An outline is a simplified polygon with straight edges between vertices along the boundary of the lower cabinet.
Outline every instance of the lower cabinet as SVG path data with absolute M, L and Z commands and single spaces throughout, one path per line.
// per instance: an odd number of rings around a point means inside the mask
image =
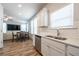
M 65 45 L 63 46 L 63 44 L 58 42 L 53 43 L 55 41 L 49 40 L 45 38 L 42 38 L 41 42 L 42 44 L 41 44 L 41 50 L 42 52 L 41 52 L 44 56 L 64 56 L 65 55 Z M 60 44 L 60 46 L 58 45 L 58 47 L 57 47 L 57 44 Z M 61 49 L 61 46 L 63 46 Z M 51 44 L 52 43 L 52 44 Z M 55 44 L 56 44 L 56 45 Z
M 46 38 L 42 37 L 41 42 L 41 51 L 42 55 L 47 56 L 79 56 L 79 48 L 78 47 L 74 47 L 70 45 L 66 44 L 65 44 L 51 40 Z
M 48 55 L 51 56 L 64 56 L 64 53 L 59 51 L 60 50 L 53 49 L 52 47 L 48 47 Z
M 32 39 L 33 37 L 33 45 L 35 48 L 35 35 L 33 35 Z
M 79 48 L 74 47 L 70 46 L 68 46 L 67 49 L 67 55 L 70 56 L 79 56 Z
M 43 44 L 41 46 L 41 52 L 43 56 L 47 56 L 48 54 L 48 49 L 47 45 Z

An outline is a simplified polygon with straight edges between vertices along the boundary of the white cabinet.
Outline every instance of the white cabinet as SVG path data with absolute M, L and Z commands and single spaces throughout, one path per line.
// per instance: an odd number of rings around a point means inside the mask
M 41 53 L 45 56 L 47 56 L 47 52 L 48 48 L 47 45 L 43 44 L 41 46 Z
M 0 48 L 4 47 L 3 46 L 3 18 L 2 20 L 3 16 L 3 8 L 0 3 Z
M 38 24 L 39 22 L 39 26 L 48 26 L 48 13 L 47 8 L 43 8 L 39 13 L 39 19 Z
M 70 46 L 68 46 L 67 49 L 67 55 L 70 56 L 79 56 L 79 48 L 74 47 Z
M 41 51 L 43 52 L 40 52 L 44 55 L 51 56 L 65 56 L 65 45 L 61 43 L 57 42 L 54 41 L 46 38 L 42 38 L 41 47 Z
M 43 37 L 42 36 L 41 43 L 41 51 L 42 55 L 47 56 L 79 56 L 79 47 L 73 45 L 73 46 L 63 43 L 61 43 L 57 41 L 54 40 L 56 39 L 51 39 Z
M 33 46 L 35 46 L 35 35 L 33 35 Z
M 47 44 L 44 40 L 43 42 L 44 37 L 43 39 L 42 37 L 41 42 L 41 52 L 43 56 L 47 56 L 48 54 L 48 49 Z
M 48 55 L 51 56 L 64 56 L 66 54 L 62 53 L 65 51 L 62 52 L 58 50 L 60 49 L 55 49 L 55 47 L 52 47 L 48 46 Z
M 42 37 L 41 44 L 41 53 L 45 56 L 67 56 L 65 55 L 70 56 L 79 56 L 79 47 L 76 47 L 62 43 L 55 41 L 52 39 L 48 39 L 44 37 Z

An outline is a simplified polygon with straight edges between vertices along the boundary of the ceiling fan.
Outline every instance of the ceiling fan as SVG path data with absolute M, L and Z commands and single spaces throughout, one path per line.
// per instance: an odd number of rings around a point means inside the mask
M 14 18 L 10 16 L 4 16 L 3 19 L 4 21 L 8 21 L 9 20 Z

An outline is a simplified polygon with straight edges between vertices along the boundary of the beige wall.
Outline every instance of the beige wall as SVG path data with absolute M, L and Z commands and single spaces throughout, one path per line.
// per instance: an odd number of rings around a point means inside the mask
M 59 31 L 60 31 L 60 36 L 65 37 L 70 39 L 79 39 L 79 4 L 76 4 L 74 5 L 74 27 L 76 27 L 76 28 L 72 28 L 72 29 L 60 29 Z M 54 12 L 55 10 L 58 10 L 60 8 L 64 7 L 65 6 L 69 4 L 59 4 L 59 5 L 55 4 L 54 5 L 53 4 L 48 4 L 46 7 L 48 8 L 49 11 L 49 15 L 51 12 Z M 47 36 L 49 33 L 50 35 L 56 36 L 57 33 L 55 29 L 49 29 L 48 27 L 47 30 L 46 29 L 43 29 L 40 31 L 41 33 L 46 33 Z M 54 8 L 55 8 L 55 9 Z M 50 20 L 50 19 L 49 19 Z M 44 30 L 45 30 L 45 31 Z M 44 31 L 44 32 L 43 31 Z

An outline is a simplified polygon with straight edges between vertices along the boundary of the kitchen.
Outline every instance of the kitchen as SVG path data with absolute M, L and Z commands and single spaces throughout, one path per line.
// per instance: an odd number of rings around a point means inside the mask
M 29 31 L 33 34 L 30 34 L 30 36 L 33 40 L 33 45 L 36 49 L 36 50 L 42 54 L 42 55 L 47 56 L 78 56 L 79 54 L 79 40 L 77 39 L 79 39 L 78 35 L 79 37 L 78 33 L 79 35 L 79 31 L 78 27 L 79 29 L 78 21 L 79 23 L 78 18 L 79 11 L 78 13 L 79 8 L 79 4 L 77 3 L 72 4 L 66 3 L 49 3 L 51 4 L 47 4 L 33 19 L 29 21 L 30 28 Z M 62 20 L 63 18 L 63 22 Z M 58 21 L 59 20 L 61 21 Z
M 0 27 L 1 25 L 0 30 L 0 54 L 1 56 L 3 52 L 3 55 L 12 55 L 16 56 L 14 55 L 24 56 L 22 55 L 29 56 L 27 55 L 32 56 L 32 55 L 35 56 L 41 56 L 39 55 L 44 56 L 79 56 L 79 27 L 79 3 L 28 3 L 30 4 L 24 3 L 25 4 L 20 3 L 20 5 L 17 3 L 10 4 L 8 3 L 9 4 L 3 3 L 5 4 L 0 4 L 0 11 L 1 15 L 0 15 L 2 18 L 3 14 L 4 9 L 6 10 L 13 11 L 11 10 L 16 10 L 12 12 L 11 12 L 11 16 L 13 15 L 16 17 L 13 19 L 11 19 L 7 21 L 5 21 L 5 23 L 7 23 L 12 22 L 9 24 L 11 24 L 15 23 L 13 24 L 15 25 L 19 24 L 19 29 L 20 27 L 20 25 L 21 27 L 21 31 L 20 29 L 16 31 L 12 31 L 12 30 L 10 31 L 5 31 L 7 33 L 3 33 L 5 29 L 6 30 L 6 27 L 2 28 L 2 24 L 4 21 L 1 18 L 0 20 Z M 12 32 L 18 32 L 22 31 L 22 30 L 28 32 L 29 38 L 28 40 L 21 42 L 15 42 L 17 41 L 12 42 L 11 40 L 12 38 Z M 4 41 L 7 41 L 9 40 L 10 41 L 8 44 L 4 44 L 3 45 Z M 10 14 L 6 11 L 5 15 L 6 13 L 6 15 Z M 26 17 L 25 18 L 24 20 L 24 15 L 25 16 L 28 16 Z M 10 47 L 8 47 L 4 45 L 8 45 Z M 13 9 L 11 8 L 12 6 L 13 8 Z M 17 6 L 19 5 L 20 7 Z M 23 13 L 21 12 L 24 11 Z M 13 28 L 12 25 L 11 27 Z M 4 8 L 3 10 L 3 6 Z M 23 25 L 22 27 L 21 24 L 22 25 Z M 27 27 L 27 31 L 26 29 Z M 4 38 L 5 40 L 3 40 Z M 16 11 L 17 10 L 17 13 Z M 5 51 L 7 52 L 4 52 Z

